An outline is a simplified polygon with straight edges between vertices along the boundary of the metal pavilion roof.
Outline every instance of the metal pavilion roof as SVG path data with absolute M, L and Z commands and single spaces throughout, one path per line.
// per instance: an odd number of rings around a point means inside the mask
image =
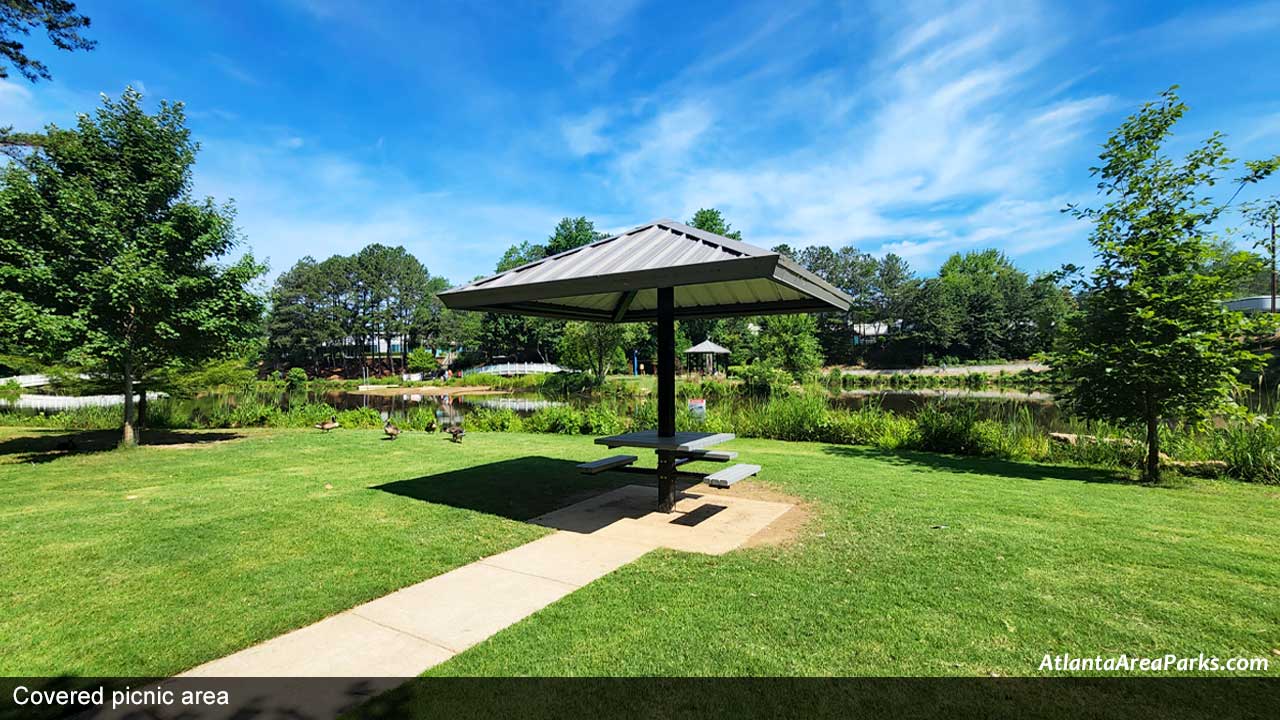
M 610 322 L 651 321 L 657 319 L 657 287 L 674 287 L 674 317 L 702 317 L 847 310 L 852 299 L 783 255 L 669 220 L 660 220 L 614 236 L 451 289 L 438 296 L 450 308 Z
M 701 353 L 720 354 L 730 354 L 729 350 L 707 339 L 700 343 L 686 350 L 685 354 L 697 354 Z

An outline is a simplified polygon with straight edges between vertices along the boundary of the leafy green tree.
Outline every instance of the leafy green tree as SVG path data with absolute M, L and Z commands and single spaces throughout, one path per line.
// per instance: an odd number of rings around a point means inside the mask
M 561 220 L 546 243 L 546 256 L 555 255 L 608 237 L 607 233 L 596 230 L 593 222 L 584 217 L 572 218 L 565 217 Z
M 1011 354 L 1020 358 L 1029 358 L 1036 354 L 1050 351 L 1061 334 L 1064 323 L 1075 307 L 1075 302 L 1069 288 L 1062 285 L 1055 273 L 1046 273 L 1037 277 L 1030 286 L 1030 303 L 1029 312 L 1030 324 L 1024 340 L 1026 344 L 1020 347 L 1014 346 Z
M 757 347 L 758 354 L 761 359 L 775 363 L 798 379 L 819 369 L 822 363 L 822 357 L 816 337 L 816 323 L 813 315 L 803 314 L 769 315 L 761 318 Z
M 878 263 L 873 257 L 850 246 L 835 250 L 825 246 L 811 246 L 799 252 L 795 257 L 802 266 L 855 299 L 855 305 L 844 313 L 821 313 L 816 316 L 817 338 L 826 362 L 830 364 L 852 362 L 854 352 L 852 325 L 867 315 L 866 305 L 870 295 Z
M 1277 226 L 1280 226 L 1280 195 L 1245 204 L 1242 210 L 1247 222 L 1260 233 L 1255 237 L 1254 247 L 1265 251 L 1267 268 L 1264 272 L 1269 293 L 1271 297 L 1270 312 L 1276 313 L 1277 309 L 1278 280 L 1277 271 Z
M 1025 336 L 1030 329 L 1030 284 L 1027 275 L 1018 269 L 999 250 L 988 250 L 954 254 L 939 268 L 938 285 L 947 301 L 956 305 L 958 310 L 958 330 L 953 354 L 972 360 L 1012 357 L 1012 348 L 1028 345 Z
M 90 19 L 77 13 L 75 3 L 68 0 L 0 0 L 0 57 L 31 82 L 41 79 L 51 79 L 47 66 L 25 54 L 25 45 L 16 38 L 29 35 L 32 29 L 43 29 L 52 45 L 65 51 L 90 50 L 97 44 L 79 34 L 90 26 Z M 0 63 L 0 78 L 8 78 L 8 69 Z
M 434 352 L 423 348 L 416 348 L 407 354 L 406 367 L 411 372 L 431 372 L 437 369 L 438 365 Z
M 263 299 L 249 288 L 266 269 L 247 254 L 234 262 L 221 263 L 237 246 L 232 207 L 191 198 L 191 173 L 198 147 L 190 138 L 181 103 L 161 103 L 156 115 L 145 112 L 140 93 L 128 88 L 117 102 L 107 98 L 95 115 L 82 115 L 73 130 L 49 126 L 41 147 L 7 166 L 0 177 L 0 304 L 7 308 L 0 334 L 33 355 L 79 363 L 117 379 L 125 396 L 121 445 L 135 445 L 135 381 L 176 363 L 193 363 L 228 353 L 260 332 Z
M 961 300 L 956 294 L 956 285 L 935 277 L 923 281 L 905 301 L 904 326 L 899 334 L 894 338 L 895 350 L 911 362 L 923 365 L 929 363 L 931 358 L 947 355 L 953 351 L 961 336 L 963 322 Z
M 433 339 L 440 332 L 443 309 L 435 295 L 449 285 L 445 279 L 431 276 L 426 267 L 404 248 L 372 244 L 351 256 L 333 256 L 319 263 L 307 256 L 278 278 L 271 294 L 272 308 L 267 322 L 269 358 L 277 364 L 300 364 L 319 367 L 323 358 L 332 366 L 338 360 L 346 369 L 353 341 L 355 356 L 363 361 L 367 348 L 381 340 L 387 346 L 383 358 L 389 368 L 394 368 L 393 339 L 401 339 L 400 367 L 405 367 L 409 347 Z
M 1228 297 L 1237 278 L 1207 271 L 1218 253 L 1209 230 L 1225 207 L 1209 190 L 1232 163 L 1217 132 L 1175 162 L 1162 149 L 1186 109 L 1173 88 L 1125 120 L 1104 145 L 1100 165 L 1092 169 L 1105 202 L 1099 208 L 1067 207 L 1070 213 L 1093 224 L 1091 239 L 1098 260 L 1081 301 L 1081 310 L 1068 324 L 1062 349 L 1054 355 L 1053 364 L 1071 382 L 1066 397 L 1084 416 L 1140 424 L 1146 428 L 1145 478 L 1154 482 L 1160 479 L 1159 427 L 1163 421 L 1197 421 L 1233 407 L 1232 393 L 1241 388 L 1240 373 L 1261 367 L 1262 357 L 1248 350 L 1243 340 L 1261 329 L 1258 322 L 1224 308 L 1220 301 Z M 1250 164 L 1251 176 L 1244 181 L 1255 183 L 1275 168 Z
M 736 240 L 742 240 L 741 232 L 732 229 L 719 210 L 712 208 L 704 208 L 697 211 L 689 222 L 689 226 Z
M 560 340 L 561 363 L 571 367 L 591 370 L 601 379 L 609 373 L 625 367 L 627 363 L 625 350 L 640 341 L 646 329 L 640 324 L 602 323 L 573 321 L 565 323 Z

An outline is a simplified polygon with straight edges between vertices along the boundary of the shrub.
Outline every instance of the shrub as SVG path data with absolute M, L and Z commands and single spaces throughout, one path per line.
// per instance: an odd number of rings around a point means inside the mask
M 608 435 L 617 434 L 625 431 L 627 426 L 626 420 L 609 407 L 597 406 L 590 406 L 581 413 L 581 432 L 594 435 Z
M 912 418 L 898 415 L 875 406 L 865 406 L 851 412 L 847 411 L 833 413 L 832 434 L 831 442 L 860 445 L 868 445 L 890 450 L 907 446 L 911 441 L 916 425 Z
M 409 410 L 404 417 L 402 424 L 405 429 L 415 430 L 429 432 L 433 432 L 437 430 L 439 426 L 439 422 L 434 407 L 426 406 L 418 406 Z
M 524 429 L 524 425 L 519 415 L 513 410 L 506 408 L 498 409 L 482 408 L 467 414 L 465 421 L 467 428 L 471 430 L 486 432 L 518 432 Z
M 408 353 L 406 361 L 407 369 L 412 372 L 430 372 L 436 370 L 438 366 L 434 353 L 424 348 L 417 348 Z
M 568 405 L 563 406 L 552 406 L 541 408 L 536 411 L 524 421 L 525 427 L 528 431 L 542 433 L 567 434 L 581 434 L 583 430 L 583 417 L 578 411 Z
M 1236 422 L 1211 434 L 1211 458 L 1227 462 L 1227 475 L 1242 480 L 1270 484 L 1280 484 L 1280 427 L 1272 423 L 1264 422 L 1258 423 Z
M 757 361 L 745 366 L 741 366 L 738 372 L 743 382 L 743 390 L 748 394 L 760 397 L 768 397 L 785 394 L 792 380 L 792 376 L 769 361 Z
M 308 378 L 305 370 L 300 367 L 291 367 L 286 374 L 286 386 L 291 390 L 296 390 L 304 388 L 307 382 Z
M 1000 455 L 1000 423 L 979 420 L 977 406 L 967 403 L 946 407 L 941 404 L 930 403 L 921 407 L 916 416 L 916 429 L 913 446 L 918 449 L 936 452 L 969 455 Z
M 339 423 L 342 427 L 350 429 L 364 429 L 381 428 L 385 422 L 378 410 L 368 407 L 362 407 L 342 411 L 337 414 Z

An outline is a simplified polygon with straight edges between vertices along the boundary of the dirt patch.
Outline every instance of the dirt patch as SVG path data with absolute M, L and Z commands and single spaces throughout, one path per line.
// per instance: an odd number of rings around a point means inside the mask
M 489 386 L 438 387 L 434 386 L 400 386 L 398 387 L 381 387 L 347 391 L 350 394 L 381 396 L 418 395 L 437 396 L 488 395 L 494 395 L 509 394 L 504 390 L 496 390 Z
M 724 492 L 748 499 L 791 504 L 793 507 L 783 515 L 749 538 L 743 547 L 778 546 L 790 545 L 798 539 L 802 530 L 811 520 L 813 513 L 809 503 L 797 497 L 779 491 L 757 482 L 745 481 Z
M 797 505 L 765 528 L 749 538 L 743 547 L 778 546 L 786 546 L 795 542 L 811 519 L 812 513 L 806 505 Z

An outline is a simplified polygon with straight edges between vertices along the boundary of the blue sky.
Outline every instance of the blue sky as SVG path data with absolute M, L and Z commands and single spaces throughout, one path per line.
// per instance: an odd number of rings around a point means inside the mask
M 34 38 L 28 46 L 50 65 L 54 82 L 0 81 L 0 125 L 66 124 L 131 83 L 152 99 L 183 100 L 202 150 L 196 168 L 196 192 L 236 201 L 246 244 L 278 273 L 302 256 L 352 252 L 371 242 L 405 245 L 435 272 L 458 282 L 489 271 L 508 244 L 545 238 L 560 217 L 585 215 L 609 231 L 664 217 L 686 219 L 699 207 L 716 206 L 756 245 L 852 244 L 871 253 L 898 252 L 926 275 L 953 251 L 997 246 L 1030 272 L 1088 260 L 1087 228 L 1058 212 L 1067 202 L 1093 199 L 1088 168 L 1111 127 L 1175 82 L 1192 109 L 1178 136 L 1184 144 L 1220 128 L 1237 158 L 1250 159 L 1280 152 L 1280 3 L 1000 3 L 660 2 L 656 0 L 409 3 L 300 0 L 189 3 L 80 0 L 99 45 L 93 53 L 55 53 Z

